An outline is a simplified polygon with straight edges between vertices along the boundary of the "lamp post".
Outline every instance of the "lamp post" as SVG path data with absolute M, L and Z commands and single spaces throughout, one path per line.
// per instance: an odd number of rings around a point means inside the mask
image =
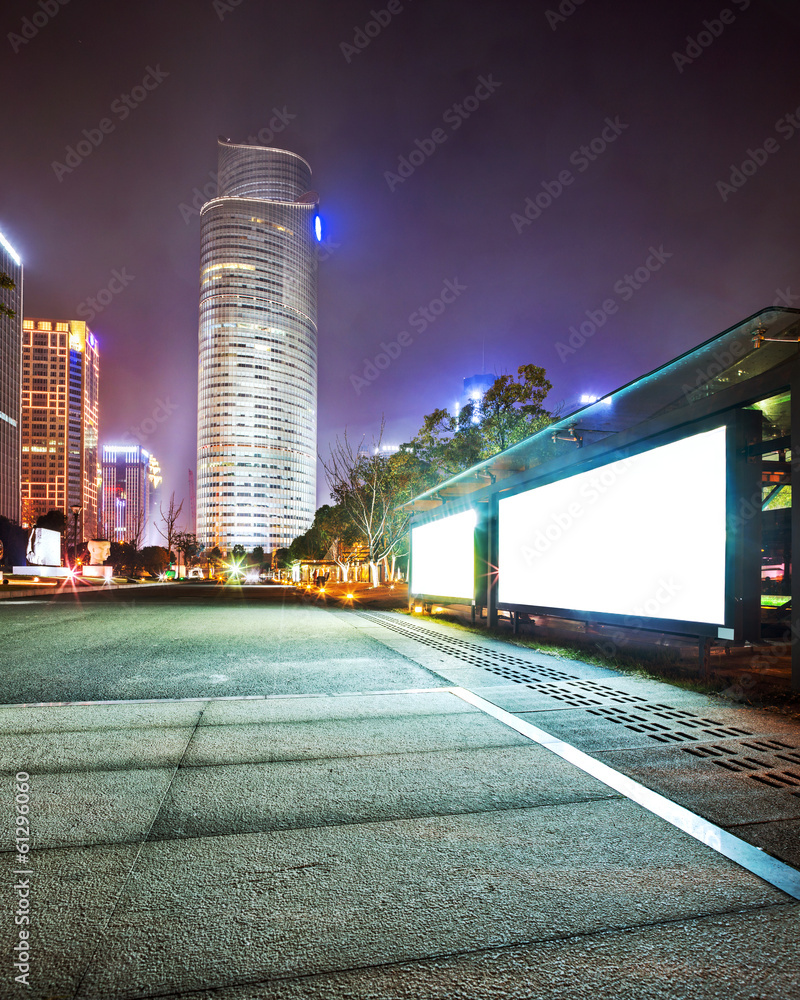
M 81 505 L 77 504 L 73 504 L 70 508 L 74 518 L 73 531 L 73 569 L 77 563 L 77 548 L 78 526 L 78 519 L 82 509 Z

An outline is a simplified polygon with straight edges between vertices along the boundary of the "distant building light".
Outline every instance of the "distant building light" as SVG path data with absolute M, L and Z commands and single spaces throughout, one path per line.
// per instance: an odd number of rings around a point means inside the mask
M 314 229 L 316 238 L 318 242 L 322 242 L 322 228 L 321 217 L 317 214 L 314 221 Z
M 0 231 L 0 244 L 9 254 L 17 265 L 18 266 L 22 265 L 21 259 L 3 234 Z
M 579 401 L 583 404 L 591 404 L 597 402 L 601 402 L 608 406 L 611 402 L 611 397 L 601 397 L 589 394 L 582 394 Z

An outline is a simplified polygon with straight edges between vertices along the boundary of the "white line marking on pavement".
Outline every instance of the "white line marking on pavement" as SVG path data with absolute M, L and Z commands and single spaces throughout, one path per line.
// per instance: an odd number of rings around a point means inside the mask
M 451 693 L 562 758 L 724 856 L 796 899 L 800 899 L 800 872 L 663 796 L 653 791 L 567 743 L 526 722 L 462 687 L 452 687 Z

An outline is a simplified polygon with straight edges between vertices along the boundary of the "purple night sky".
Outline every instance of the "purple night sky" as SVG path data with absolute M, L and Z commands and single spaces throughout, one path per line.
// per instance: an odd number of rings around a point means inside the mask
M 800 39 L 800 12 L 794 0 L 719 0 L 715 3 L 561 2 L 466 4 L 449 0 L 316 3 L 249 0 L 150 0 L 122 5 L 94 0 L 14 0 L 3 5 L 2 91 L 5 95 L 0 228 L 24 259 L 26 315 L 88 319 L 92 297 L 107 302 L 90 323 L 101 345 L 101 443 L 136 437 L 161 461 L 167 491 L 188 498 L 187 469 L 195 468 L 199 220 L 192 207 L 213 192 L 217 135 L 296 151 L 312 164 L 329 253 L 319 266 L 319 450 L 324 456 L 336 434 L 372 435 L 386 415 L 388 441 L 408 440 L 426 413 L 459 397 L 462 379 L 485 368 L 499 373 L 529 362 L 544 366 L 555 387 L 548 402 L 572 408 L 581 393 L 605 393 L 783 297 L 783 304 L 800 305 L 800 197 L 800 89 L 793 68 Z M 363 386 L 364 367 L 405 330 L 409 335 L 392 364 Z M 448 302 L 424 331 L 420 310 L 438 298 L 449 281 Z M 99 143 L 67 170 L 67 149 L 85 140 L 84 130 Z M 570 340 L 570 326 L 593 332 L 588 310 L 599 326 L 590 337 Z

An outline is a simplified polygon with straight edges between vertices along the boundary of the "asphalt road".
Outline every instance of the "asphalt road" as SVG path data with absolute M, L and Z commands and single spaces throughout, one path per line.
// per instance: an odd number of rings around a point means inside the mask
M 252 588 L 220 594 L 220 588 L 187 585 L 166 589 L 114 591 L 67 599 L 0 602 L 0 704 L 141 699 L 356 692 L 438 686 L 442 680 L 399 653 L 394 652 L 319 603 L 304 603 L 278 588 Z
M 462 1000 L 584 1000 L 595 997 L 646 1000 L 786 1000 L 797 995 L 800 910 L 795 872 L 775 871 L 774 858 L 796 866 L 800 808 L 795 784 L 779 785 L 800 758 L 800 740 L 794 723 L 681 689 L 396 615 L 346 613 L 273 590 L 172 586 L 92 594 L 79 601 L 0 602 L 0 753 L 7 787 L 26 778 L 0 815 L 0 851 L 17 870 L 0 885 L 0 907 L 10 914 L 30 898 L 30 998 L 89 1000 L 370 1000 L 375 997 Z M 627 777 L 695 812 L 693 834 L 664 820 L 648 796 L 633 797 Z M 16 956 L 20 929 L 10 918 L 0 926 L 0 952 Z M 727 831 L 743 839 L 728 857 L 713 847 Z

